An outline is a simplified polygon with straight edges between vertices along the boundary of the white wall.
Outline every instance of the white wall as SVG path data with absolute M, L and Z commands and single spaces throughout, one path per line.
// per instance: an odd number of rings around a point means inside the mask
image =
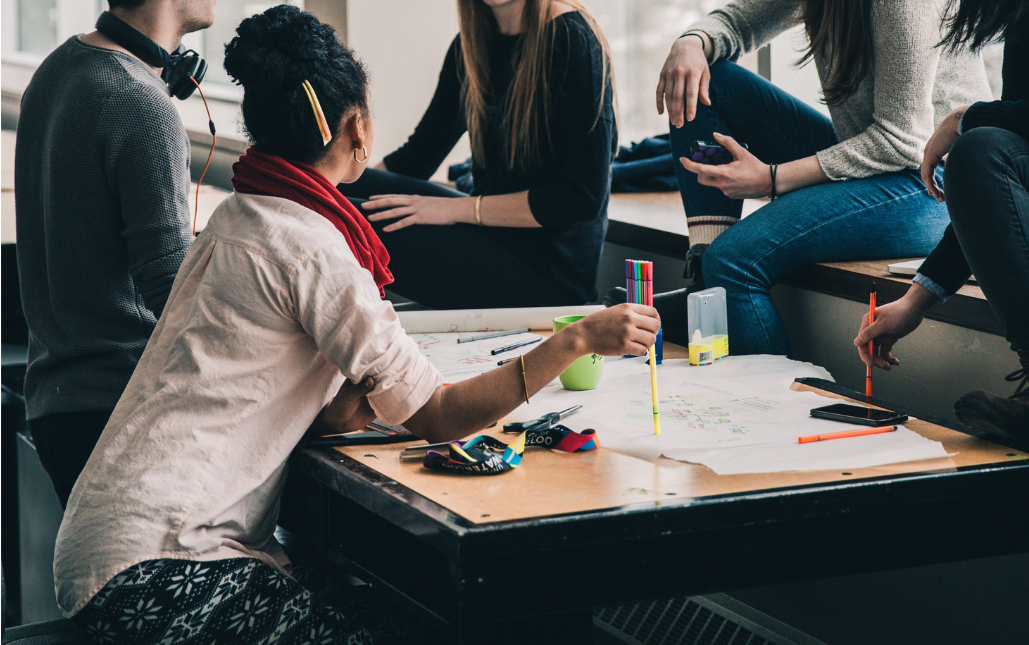
M 436 86 L 440 70 L 448 47 L 458 32 L 456 0 L 347 0 L 347 42 L 365 63 L 371 77 L 372 109 L 376 127 L 376 138 L 371 160 L 377 161 L 403 143 L 414 129 L 428 105 Z M 463 159 L 470 153 L 466 142 L 459 143 L 452 156 Z
M 794 65 L 802 56 L 809 42 L 801 25 L 782 34 L 771 41 L 770 63 L 771 80 L 775 85 L 815 108 L 828 117 L 828 110 L 821 100 L 820 82 L 813 62 L 809 62 L 799 69 Z

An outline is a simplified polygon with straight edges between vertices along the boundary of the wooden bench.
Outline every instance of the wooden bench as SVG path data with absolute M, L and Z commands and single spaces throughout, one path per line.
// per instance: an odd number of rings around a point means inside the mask
M 612 194 L 609 209 L 608 242 L 679 258 L 683 256 L 690 245 L 680 195 L 674 192 L 663 193 L 626 193 Z M 782 283 L 854 301 L 867 303 L 872 279 L 876 282 L 878 303 L 883 304 L 899 299 L 911 285 L 911 279 L 889 274 L 886 268 L 888 264 L 914 258 L 817 263 L 806 267 L 788 276 Z M 980 286 L 966 283 L 953 297 L 931 309 L 927 318 L 966 328 L 1003 336 L 1005 331 L 988 304 Z M 748 201 L 745 212 L 755 210 L 761 203 Z

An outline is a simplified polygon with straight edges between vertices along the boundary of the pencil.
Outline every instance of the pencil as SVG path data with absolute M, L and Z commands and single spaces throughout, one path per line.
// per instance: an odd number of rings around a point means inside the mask
M 656 371 L 656 359 L 654 347 L 652 345 L 648 350 L 650 369 L 652 396 L 653 417 L 654 425 L 654 434 L 659 436 L 660 432 L 660 422 L 658 400 L 657 378 Z
M 873 279 L 870 295 L 869 325 L 873 324 L 875 319 L 876 299 L 876 287 Z M 873 397 L 872 372 L 872 362 L 866 367 L 866 399 L 871 400 Z M 874 361 L 875 350 L 874 349 L 874 338 L 868 342 L 868 350 L 870 355 L 870 359 Z
M 491 355 L 495 356 L 495 355 L 518 348 L 539 342 L 544 339 L 540 337 L 516 343 L 499 348 L 491 350 Z
M 871 435 L 891 432 L 897 429 L 896 425 L 885 426 L 870 428 L 866 428 L 815 435 L 798 437 L 798 443 L 808 443 L 827 440 Z

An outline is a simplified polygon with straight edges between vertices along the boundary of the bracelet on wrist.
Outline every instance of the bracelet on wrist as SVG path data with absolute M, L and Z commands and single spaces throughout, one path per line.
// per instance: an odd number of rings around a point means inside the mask
M 706 42 L 701 34 L 696 32 L 687 32 L 676 39 L 678 40 L 689 36 L 693 36 L 699 39 L 701 43 L 702 49 L 706 49 Z
M 778 164 L 769 164 L 770 171 L 771 187 L 770 198 L 773 202 L 778 197 L 777 192 L 776 180 Z

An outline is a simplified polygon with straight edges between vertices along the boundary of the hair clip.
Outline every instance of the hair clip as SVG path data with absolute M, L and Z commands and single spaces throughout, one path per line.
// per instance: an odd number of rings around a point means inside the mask
M 332 138 L 331 130 L 328 125 L 327 121 L 315 92 L 309 81 L 305 79 L 302 84 L 314 112 L 318 126 L 323 142 L 323 146 L 328 144 Z

